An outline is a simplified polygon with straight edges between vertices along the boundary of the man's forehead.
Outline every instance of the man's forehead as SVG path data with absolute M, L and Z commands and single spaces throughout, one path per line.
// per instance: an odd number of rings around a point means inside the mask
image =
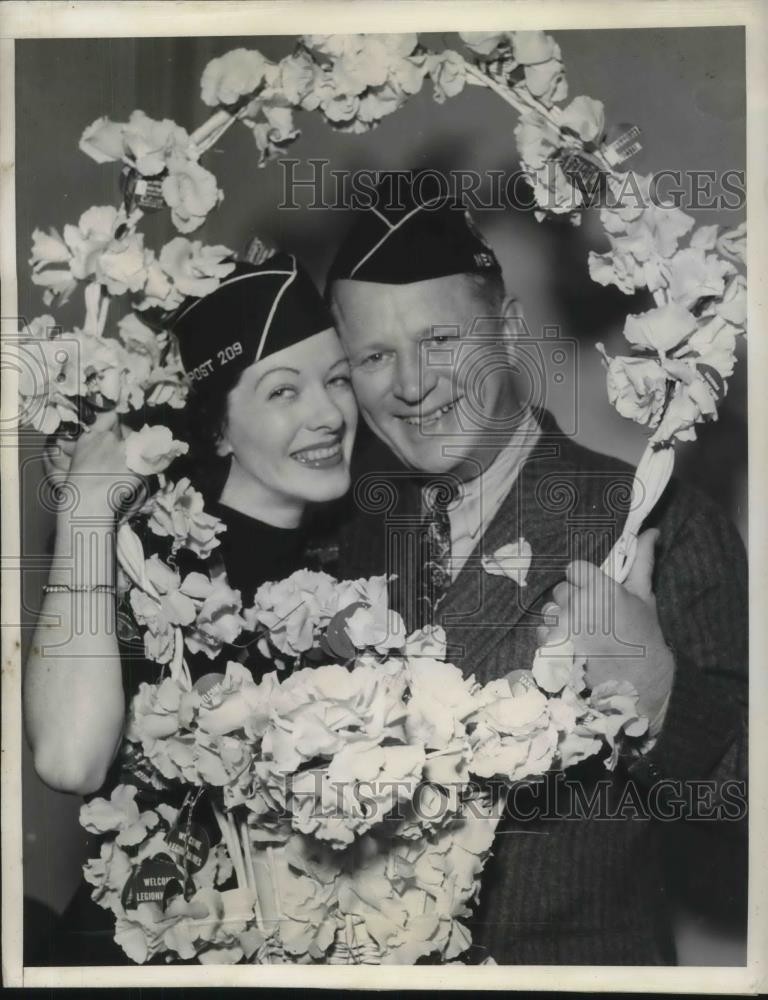
M 489 306 L 480 289 L 470 276 L 458 274 L 452 276 L 415 282 L 408 284 L 388 284 L 347 280 L 334 283 L 332 300 L 335 310 L 342 320 L 342 325 L 353 333 L 361 326 L 366 329 L 392 326 L 418 328 L 454 323 L 462 325 L 478 316 L 488 316 Z

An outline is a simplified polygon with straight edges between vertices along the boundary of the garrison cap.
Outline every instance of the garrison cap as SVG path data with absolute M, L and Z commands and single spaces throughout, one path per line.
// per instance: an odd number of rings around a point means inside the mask
M 333 321 L 317 289 L 292 254 L 278 253 L 259 264 L 241 261 L 213 292 L 203 297 L 187 299 L 171 319 L 170 326 L 177 338 L 183 366 L 193 383 L 213 387 L 221 378 L 231 385 L 231 375 L 272 354 L 300 342 L 332 326 Z
M 352 227 L 338 249 L 327 276 L 326 295 L 334 281 L 343 279 L 391 284 L 404 284 L 462 273 L 501 275 L 501 267 L 492 249 L 478 230 L 464 204 L 425 182 L 430 178 L 435 181 L 435 174 L 401 173 L 381 175 L 372 206 L 358 212 Z

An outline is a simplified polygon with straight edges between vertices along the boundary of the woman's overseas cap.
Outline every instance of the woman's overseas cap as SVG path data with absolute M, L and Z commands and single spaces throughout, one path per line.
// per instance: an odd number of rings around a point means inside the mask
M 207 296 L 186 301 L 171 319 L 170 327 L 178 339 L 180 354 L 185 371 L 194 384 L 212 386 L 226 375 L 229 385 L 233 373 L 244 369 L 259 360 L 302 341 L 332 326 L 333 321 L 314 284 L 293 255 L 279 253 L 260 264 L 238 262 L 232 272 Z

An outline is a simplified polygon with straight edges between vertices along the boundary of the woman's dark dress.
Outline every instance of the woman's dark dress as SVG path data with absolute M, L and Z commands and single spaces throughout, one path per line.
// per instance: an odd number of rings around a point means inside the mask
M 255 591 L 263 582 L 283 579 L 302 567 L 315 568 L 307 557 L 308 533 L 305 529 L 287 529 L 274 527 L 219 503 L 208 502 L 205 509 L 225 522 L 227 530 L 219 536 L 220 544 L 208 560 L 198 560 L 188 552 L 181 553 L 178 562 L 182 576 L 194 569 L 210 573 L 223 563 L 231 587 L 240 590 L 244 609 L 252 604 Z M 92 887 L 83 881 L 73 899 L 62 915 L 44 953 L 28 957 L 26 964 L 49 965 L 119 965 L 132 964 L 123 951 L 114 941 L 114 918 L 111 912 L 100 907 L 90 899 Z M 223 672 L 227 660 L 242 659 L 256 676 L 275 669 L 274 663 L 260 655 L 252 642 L 245 655 L 241 648 L 225 647 L 216 659 L 210 659 L 203 653 L 185 656 L 193 681 L 208 673 Z M 128 644 L 122 642 L 124 687 L 127 704 L 137 692 L 141 682 L 156 683 L 161 667 L 144 658 L 142 642 Z M 108 797 L 120 778 L 119 767 L 114 766 L 97 796 Z M 89 845 L 89 857 L 98 856 L 98 838 L 93 838 L 94 844 Z M 205 820 L 198 812 L 196 820 Z

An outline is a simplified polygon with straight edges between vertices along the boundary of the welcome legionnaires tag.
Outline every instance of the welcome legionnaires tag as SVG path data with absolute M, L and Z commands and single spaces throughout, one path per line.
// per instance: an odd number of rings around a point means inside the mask
M 206 864 L 210 851 L 210 838 L 202 824 L 181 822 L 168 832 L 165 843 L 169 851 L 180 865 L 190 872 L 197 872 Z
M 168 858 L 161 855 L 154 858 L 143 861 L 136 872 L 130 876 L 123 891 L 122 902 L 125 910 L 134 909 L 142 903 L 155 903 L 164 907 L 176 896 L 183 894 L 185 878 L 184 873 Z

